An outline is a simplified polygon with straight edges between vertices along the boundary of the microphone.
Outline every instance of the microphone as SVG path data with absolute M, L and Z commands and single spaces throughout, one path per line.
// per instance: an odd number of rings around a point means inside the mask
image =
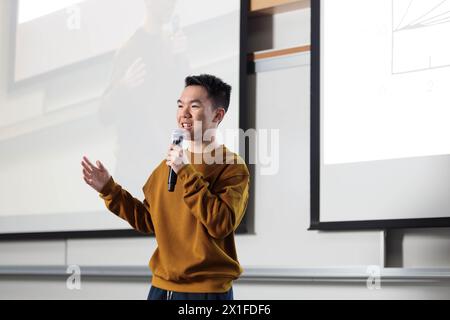
M 179 145 L 181 145 L 183 141 L 185 133 L 183 129 L 174 129 L 172 132 L 172 144 Z M 174 191 L 177 180 L 177 175 L 174 170 L 170 167 L 170 169 L 168 177 L 168 189 L 169 193 Z

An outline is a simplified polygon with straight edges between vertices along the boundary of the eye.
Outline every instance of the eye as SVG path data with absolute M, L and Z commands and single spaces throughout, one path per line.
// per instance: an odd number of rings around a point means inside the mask
M 178 105 L 178 108 L 182 108 L 182 105 Z
M 193 108 L 199 108 L 199 106 L 197 105 L 192 105 Z

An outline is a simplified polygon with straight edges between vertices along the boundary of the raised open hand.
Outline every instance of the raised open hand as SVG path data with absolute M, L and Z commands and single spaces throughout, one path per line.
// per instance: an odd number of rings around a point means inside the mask
M 133 88 L 139 86 L 144 82 L 146 75 L 146 66 L 141 57 L 139 57 L 128 67 L 121 80 L 120 81 L 120 85 L 121 85 L 127 88 Z
M 106 184 L 111 176 L 107 170 L 100 161 L 97 160 L 96 163 L 98 167 L 92 164 L 86 156 L 83 156 L 83 159 L 81 163 L 83 168 L 83 177 L 86 183 L 99 193 Z

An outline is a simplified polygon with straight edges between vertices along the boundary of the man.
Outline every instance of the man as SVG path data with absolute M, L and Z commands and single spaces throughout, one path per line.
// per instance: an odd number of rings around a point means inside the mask
M 103 95 L 98 114 L 98 119 L 103 125 L 111 127 L 115 134 L 115 147 L 113 151 L 115 156 L 116 164 L 114 172 L 110 172 L 122 186 L 129 186 L 129 193 L 137 193 L 145 180 L 140 176 L 144 172 L 149 172 L 148 160 L 154 158 L 155 150 L 159 154 L 168 147 L 166 141 L 159 139 L 152 141 L 152 148 L 142 148 L 138 142 L 144 137 L 151 137 L 159 135 L 169 136 L 173 123 L 173 108 L 163 108 L 159 106 L 172 106 L 174 98 L 180 94 L 179 87 L 172 84 L 177 83 L 182 83 L 187 74 L 191 73 L 186 47 L 182 46 L 186 37 L 182 28 L 173 27 L 173 32 L 165 31 L 164 26 L 176 24 L 174 11 L 177 0 L 143 0 L 146 9 L 144 23 L 133 34 L 117 51 L 114 57 L 110 81 Z M 133 161 L 129 161 L 129 154 L 133 154 Z M 167 128 L 168 132 L 161 132 L 161 128 Z M 159 117 L 152 116 L 157 112 Z
M 242 218 L 248 203 L 249 191 L 249 172 L 243 160 L 224 146 L 217 143 L 214 133 L 227 112 L 230 100 L 231 87 L 220 79 L 211 75 L 188 76 L 185 80 L 185 87 L 178 101 L 177 122 L 179 127 L 185 129 L 189 149 L 183 150 L 180 146 L 170 145 L 167 156 L 152 173 L 143 187 L 145 198 L 142 202 L 135 198 L 114 181 L 100 160 L 94 166 L 85 156 L 82 161 L 84 181 L 98 192 L 109 210 L 128 222 L 136 230 L 146 233 L 154 233 L 158 246 L 149 263 L 153 276 L 148 299 L 223 299 L 233 299 L 232 282 L 243 272 L 237 257 L 234 238 L 234 233 Z M 167 190 L 167 179 L 170 167 L 177 173 L 178 181 L 173 192 Z

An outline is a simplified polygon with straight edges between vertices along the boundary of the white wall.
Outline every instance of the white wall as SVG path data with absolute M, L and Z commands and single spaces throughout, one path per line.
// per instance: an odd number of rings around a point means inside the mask
M 260 167 L 256 168 L 254 196 L 255 200 L 254 233 L 236 236 L 239 259 L 244 268 L 256 269 L 267 266 L 274 269 L 290 267 L 300 270 L 322 267 L 342 269 L 384 264 L 382 236 L 380 231 L 348 232 L 325 232 L 307 231 L 309 221 L 309 53 L 260 63 L 260 72 L 249 76 L 250 104 L 255 106 L 255 122 L 257 128 L 280 129 L 280 166 L 278 175 L 266 176 L 260 175 Z M 37 265 L 64 266 L 70 264 L 85 266 L 145 266 L 156 245 L 154 239 L 91 239 L 59 241 L 34 241 L 0 242 L 0 266 L 30 266 Z M 343 299 L 450 298 L 450 284 L 449 280 L 416 282 L 405 280 L 398 282 L 383 282 L 380 290 L 368 290 L 365 281 L 354 282 L 337 277 L 328 281 L 295 281 L 244 279 L 235 283 L 234 290 L 236 299 L 281 299 L 338 298 Z M 150 280 L 143 277 L 134 278 L 118 277 L 82 277 L 82 290 L 67 290 L 65 276 L 28 276 L 0 275 L 0 298 L 127 299 L 142 299 L 147 296 Z M 387 238 L 387 262 L 399 267 L 433 267 L 450 268 L 450 234 L 448 229 L 397 231 Z M 261 49 L 280 48 L 303 44 L 309 42 L 309 10 L 305 10 L 256 19 L 251 22 L 250 47 Z M 15 106 L 28 111 L 28 115 L 39 114 L 33 107 L 39 99 L 29 92 L 20 92 L 14 97 L 6 97 L 4 74 L 2 70 L 0 99 L 16 99 Z M 0 111 L 2 117 L 8 114 L 13 118 L 23 117 L 22 113 L 3 109 L 3 102 Z M 0 52 L 0 69 L 5 70 L 7 58 L 4 49 Z M 5 2 L 0 3 L 1 21 L 6 21 Z M 6 48 L 6 33 L 2 32 L 0 40 L 2 48 Z

